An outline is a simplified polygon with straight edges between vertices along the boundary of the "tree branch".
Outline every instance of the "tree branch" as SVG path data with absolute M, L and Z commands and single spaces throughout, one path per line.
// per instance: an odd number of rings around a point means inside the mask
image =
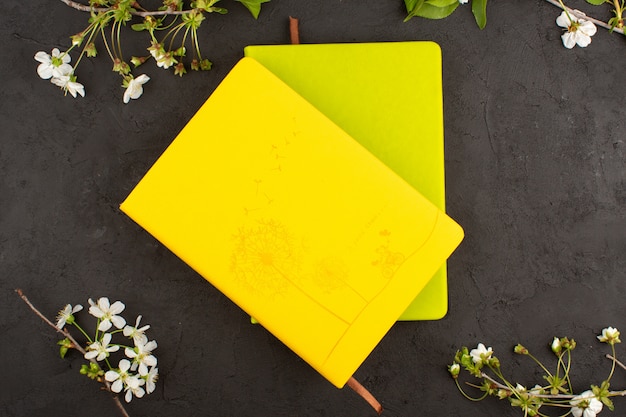
M 566 10 L 571 14 L 578 18 L 584 19 L 592 22 L 597 25 L 609 30 L 622 34 L 624 34 L 624 30 L 621 28 L 613 28 L 607 23 L 586 15 L 579 11 L 570 8 L 565 6 Z M 561 9 L 563 9 L 562 5 L 560 4 L 558 0 L 545 0 L 549 3 Z
M 182 15 L 187 14 L 195 10 L 202 10 L 200 9 L 178 10 L 170 9 L 165 10 L 151 11 L 139 11 L 135 10 L 130 12 L 132 15 L 142 17 L 153 16 L 176 15 Z M 112 10 L 112 8 L 98 8 L 92 7 L 88 5 L 82 4 L 72 0 L 59 0 L 68 6 L 80 11 L 87 12 L 106 12 Z
M 66 329 L 60 329 L 39 311 L 24 294 L 22 290 L 18 288 L 15 290 L 18 295 L 37 316 L 41 318 L 44 322 L 70 340 L 75 348 L 84 356 L 86 351 L 74 338 Z M 113 400 L 117 407 L 124 417 L 130 417 L 117 395 L 113 395 Z M 107 391 L 114 393 L 111 389 L 111 384 L 105 379 L 100 380 L 105 386 Z M 98 364 L 93 358 L 90 362 Z M 71 0 L 60 0 L 64 2 Z

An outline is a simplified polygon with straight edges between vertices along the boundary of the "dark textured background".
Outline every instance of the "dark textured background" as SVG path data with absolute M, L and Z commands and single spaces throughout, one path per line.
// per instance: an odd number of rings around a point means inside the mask
M 1 3 L 0 32 L 2 43 L 0 109 L 1 142 L 0 147 L 0 416 L 117 416 L 109 395 L 77 372 L 82 361 L 78 354 L 61 361 L 57 354 L 57 335 L 29 311 L 13 290 L 19 286 L 46 315 L 54 317 L 60 306 L 106 295 L 126 302 L 128 319 L 142 313 L 160 347 L 156 350 L 161 376 L 155 393 L 128 406 L 131 416 L 372 416 L 372 410 L 349 389 L 337 390 L 258 325 L 252 326 L 245 314 L 118 210 L 118 205 L 241 56 L 244 45 L 288 43 L 288 15 L 299 17 L 302 43 L 435 40 L 443 49 L 448 212 L 464 226 L 467 238 L 449 261 L 450 311 L 443 321 L 397 323 L 358 371 L 356 377 L 382 401 L 386 416 L 516 416 L 522 414 L 494 398 L 475 405 L 462 398 L 445 370 L 458 347 L 483 342 L 493 347 L 514 380 L 531 385 L 541 380 L 530 361 L 509 352 L 520 341 L 550 363 L 554 356 L 546 349 L 553 336 L 571 336 L 578 341 L 572 380 L 578 392 L 600 383 L 611 367 L 595 337 L 607 325 L 625 327 L 626 185 L 623 96 L 626 38 L 600 28 L 589 48 L 564 49 L 555 20 L 560 10 L 541 0 L 491 1 L 486 30 L 477 30 L 468 4 L 443 21 L 414 19 L 405 24 L 402 1 L 328 0 L 315 2 L 275 0 L 265 5 L 257 22 L 241 5 L 225 0 L 228 16 L 210 16 L 201 29 L 202 50 L 216 63 L 212 71 L 179 78 L 150 64 L 143 70 L 152 77 L 142 98 L 124 106 L 120 81 L 104 54 L 81 64 L 77 71 L 88 95 L 74 100 L 36 75 L 35 52 L 68 47 L 70 35 L 84 28 L 87 16 L 54 0 L 37 2 L 10 0 Z M 127 50 L 138 55 L 147 40 L 143 34 L 128 37 Z M 618 369 L 613 388 L 626 388 L 626 372 Z M 578 0 L 569 4 L 608 17 Z M 626 400 L 616 400 L 618 414 L 626 411 Z

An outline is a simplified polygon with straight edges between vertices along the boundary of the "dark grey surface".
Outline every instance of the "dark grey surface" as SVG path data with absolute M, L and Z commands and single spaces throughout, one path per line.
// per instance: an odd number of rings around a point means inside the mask
M 458 347 L 483 342 L 493 347 L 507 370 L 523 384 L 534 384 L 539 377 L 531 363 L 508 352 L 520 341 L 544 359 L 552 360 L 546 347 L 554 335 L 576 338 L 574 384 L 579 392 L 601 382 L 611 368 L 594 336 L 605 326 L 625 327 L 626 185 L 623 92 L 626 39 L 600 28 L 588 49 L 565 50 L 559 38 L 561 31 L 554 22 L 560 11 L 544 1 L 491 1 L 487 29 L 479 32 L 466 5 L 445 21 L 412 20 L 404 24 L 403 2 L 358 0 L 312 2 L 276 0 L 264 5 L 259 21 L 254 21 L 240 5 L 224 0 L 229 16 L 211 16 L 201 29 L 203 51 L 216 63 L 212 72 L 191 74 L 181 79 L 151 65 L 144 70 L 152 77 L 142 98 L 124 106 L 120 84 L 105 55 L 81 65 L 77 72 L 87 91 L 86 98 L 63 97 L 57 88 L 38 78 L 33 57 L 38 50 L 66 49 L 70 35 L 83 28 L 87 17 L 57 1 L 27 2 L 8 0 L 2 6 L 0 34 L 3 39 L 0 162 L 0 357 L 2 362 L 0 416 L 117 416 L 109 395 L 77 372 L 82 360 L 76 353 L 64 361 L 57 357 L 56 334 L 29 311 L 13 291 L 19 286 L 49 318 L 63 305 L 106 295 L 126 302 L 129 317 L 142 313 L 159 345 L 157 352 L 161 376 L 155 393 L 128 406 L 131 416 L 369 416 L 374 412 L 349 389 L 337 390 L 259 326 L 250 326 L 248 316 L 119 211 L 117 207 L 250 44 L 288 43 L 287 18 L 299 17 L 302 43 L 435 40 L 443 51 L 448 211 L 466 230 L 466 239 L 449 261 L 450 310 L 443 321 L 397 323 L 358 371 L 356 376 L 383 403 L 385 416 L 514 416 L 522 414 L 494 398 L 475 405 L 461 397 L 445 369 Z M 618 370 L 612 388 L 626 388 L 626 372 Z M 140 34 L 127 44 L 139 51 L 145 39 Z M 625 400 L 616 400 L 618 415 L 626 408 Z M 570 4 L 590 11 L 581 0 Z

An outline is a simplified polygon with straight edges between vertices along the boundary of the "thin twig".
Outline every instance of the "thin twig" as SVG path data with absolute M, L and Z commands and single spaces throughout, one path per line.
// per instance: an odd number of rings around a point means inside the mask
M 18 288 L 15 291 L 31 310 L 47 324 L 54 329 L 69 339 L 72 343 L 74 348 L 76 348 L 83 356 L 86 352 L 84 348 L 79 344 L 67 330 L 59 328 L 40 312 L 30 301 L 24 294 L 22 290 Z M 130 417 L 117 395 L 113 395 L 113 400 L 121 413 L 122 413 L 124 417 Z M 100 380 L 105 386 L 107 391 L 112 392 L 110 383 L 105 379 Z M 91 359 L 90 362 L 97 364 L 97 360 Z M 60 0 L 65 2 L 70 0 Z
M 538 398 L 562 399 L 571 399 L 575 397 L 575 395 L 559 394 L 555 395 L 543 394 L 538 394 L 527 391 L 527 395 Z M 481 376 L 489 381 L 497 387 L 497 388 L 509 391 L 513 391 L 511 388 L 498 382 L 488 375 L 484 373 L 481 373 Z
M 544 394 L 537 394 L 529 391 L 525 392 L 531 397 L 553 399 L 572 399 L 577 395 L 561 394 L 554 395 Z M 503 390 L 512 391 L 510 387 L 500 383 L 485 373 L 481 371 L 481 376 L 486 379 L 498 388 Z M 609 395 L 620 396 L 626 396 L 626 390 L 621 391 L 609 391 Z M 626 369 L 626 365 L 623 364 L 616 360 L 615 360 L 618 365 L 625 369 Z M 611 355 L 607 354 L 606 357 L 613 360 L 614 359 Z M 545 404 L 548 405 L 555 405 L 553 404 Z
M 182 10 L 166 9 L 168 10 L 148 11 L 140 11 L 134 10 L 129 13 L 136 16 L 144 17 L 151 16 L 176 15 L 183 15 L 199 9 Z M 68 6 L 80 11 L 87 12 L 106 12 L 112 10 L 112 8 L 101 8 L 93 7 L 70 0 L 59 0 Z
M 353 377 L 348 380 L 347 385 L 368 402 L 377 413 L 379 416 L 383 410 L 382 406 L 370 392 Z
M 610 354 L 606 354 L 606 357 L 611 360 L 615 361 L 616 364 L 625 370 L 626 370 L 626 365 L 625 365 L 621 362 L 611 355 Z
M 572 9 L 566 6 L 565 6 L 568 12 L 569 13 L 580 19 L 584 19 L 592 22 L 597 25 L 609 30 L 622 34 L 624 34 L 624 30 L 621 28 L 616 28 L 618 27 L 613 28 L 607 23 L 586 15 L 580 11 Z M 545 0 L 549 3 L 561 9 L 563 9 L 562 5 L 556 0 Z

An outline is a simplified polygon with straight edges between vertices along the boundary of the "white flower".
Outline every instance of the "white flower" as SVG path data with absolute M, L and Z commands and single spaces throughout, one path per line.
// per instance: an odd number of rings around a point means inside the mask
M 128 103 L 132 99 L 137 99 L 143 94 L 143 89 L 142 85 L 146 83 L 150 80 L 150 77 L 144 74 L 143 74 L 135 78 L 131 79 L 129 82 L 123 97 L 123 102 Z
M 141 343 L 146 344 L 148 340 L 146 335 L 143 333 L 150 328 L 150 325 L 145 325 L 140 328 L 139 325 L 142 317 L 143 316 L 139 315 L 136 320 L 135 327 L 130 326 L 128 325 L 124 327 L 123 332 L 124 336 L 134 339 L 135 344 Z
M 595 417 L 602 410 L 603 406 L 602 402 L 596 398 L 591 390 L 588 390 L 575 397 L 569 402 L 572 407 L 571 413 L 575 417 Z
M 536 384 L 533 388 L 529 390 L 530 393 L 535 395 L 539 395 L 544 394 L 545 391 L 544 390 L 539 384 Z
M 171 51 L 169 51 L 159 55 L 155 58 L 157 62 L 157 66 L 162 68 L 167 69 L 178 62 L 174 57 L 174 56 Z
M 120 393 L 123 388 L 126 392 L 125 397 L 126 402 L 131 402 L 133 394 L 140 399 L 146 393 L 142 387 L 146 383 L 146 379 L 137 376 L 128 372 L 131 366 L 130 362 L 126 359 L 119 360 L 118 370 L 110 370 L 105 373 L 105 379 L 110 382 L 112 382 L 111 387 L 112 392 Z M 152 387 L 154 389 L 154 382 L 152 381 Z
M 591 42 L 591 37 L 598 31 L 594 23 L 584 18 L 577 17 L 577 15 L 586 16 L 581 12 L 575 9 L 574 13 L 563 11 L 556 20 L 557 25 L 568 30 L 561 36 L 563 44 L 566 48 L 570 49 L 577 45 L 581 47 L 587 47 Z
M 622 341 L 619 339 L 620 333 L 617 329 L 612 327 L 609 327 L 602 330 L 602 334 L 598 336 L 597 337 L 600 342 L 605 342 L 610 344 L 619 343 Z
M 459 0 L 457 1 L 461 4 L 467 4 L 469 0 Z
M 108 382 L 112 382 L 111 387 L 111 391 L 118 393 L 124 388 L 125 381 L 131 376 L 128 372 L 131 366 L 130 362 L 126 359 L 119 360 L 118 370 L 110 370 L 105 373 L 105 378 Z
M 472 349 L 470 352 L 470 356 L 471 356 L 474 363 L 478 363 L 485 362 L 490 358 L 493 353 L 492 347 L 486 348 L 484 344 L 479 343 L 476 349 Z
M 125 388 L 126 393 L 125 396 L 125 400 L 127 403 L 131 401 L 133 395 L 139 398 L 143 397 L 145 393 L 144 389 L 141 387 L 145 384 L 145 380 L 140 378 L 136 375 L 132 375 L 126 379 Z
M 73 321 L 73 314 L 79 312 L 84 308 L 79 304 L 72 308 L 71 304 L 67 304 L 62 310 L 60 310 L 57 316 L 57 322 L 56 324 L 57 328 L 62 329 L 67 322 L 72 323 Z
M 91 360 L 95 358 L 97 361 L 101 361 L 108 357 L 110 353 L 118 351 L 120 347 L 116 345 L 109 346 L 112 337 L 110 333 L 106 333 L 103 337 L 101 342 L 97 341 L 88 346 L 88 351 L 84 355 L 85 359 Z
M 77 97 L 77 93 L 83 97 L 85 96 L 84 86 L 77 82 L 72 80 L 72 75 L 63 75 L 58 77 L 53 77 L 51 80 L 52 83 L 62 88 L 64 91 L 69 92 L 75 98 Z
M 146 374 L 148 367 L 153 367 L 157 365 L 157 358 L 152 353 L 153 350 L 157 348 L 157 342 L 153 340 L 147 343 L 142 343 L 144 342 L 136 343 L 135 349 L 126 348 L 125 351 L 126 356 L 134 360 L 133 361 L 131 369 L 135 370 L 138 366 L 140 374 Z
M 149 371 L 142 373 L 140 369 L 140 374 L 143 379 L 145 380 L 146 392 L 148 394 L 152 393 L 155 389 L 155 385 L 157 380 L 158 380 L 158 368 L 154 367 L 151 367 Z
M 555 353 L 557 354 L 561 352 L 562 348 L 562 345 L 560 340 L 558 337 L 554 337 L 554 338 L 551 344 L 551 350 Z
M 37 69 L 38 75 L 43 79 L 55 78 L 68 75 L 73 72 L 72 66 L 68 64 L 71 60 L 70 54 L 64 53 L 62 55 L 57 47 L 52 50 L 52 56 L 43 51 L 40 51 L 35 54 L 34 59 L 40 63 Z
M 97 330 L 104 331 L 109 330 L 113 324 L 116 328 L 121 329 L 125 326 L 126 322 L 124 318 L 118 315 L 120 313 L 125 309 L 125 305 L 121 302 L 117 301 L 111 306 L 108 297 L 103 297 L 98 300 L 97 304 L 90 299 L 89 300 L 90 305 L 89 313 L 101 320 Z

